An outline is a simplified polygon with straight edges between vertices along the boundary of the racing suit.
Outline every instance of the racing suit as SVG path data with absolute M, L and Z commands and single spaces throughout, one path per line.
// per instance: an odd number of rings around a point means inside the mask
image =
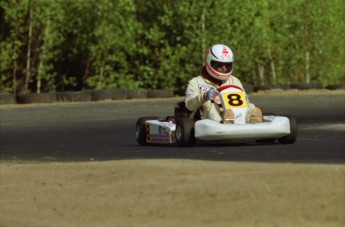
M 200 76 L 195 77 L 189 81 L 188 86 L 186 90 L 186 94 L 185 103 L 187 109 L 194 112 L 201 108 L 202 118 L 205 118 L 220 122 L 223 120 L 222 115 L 222 111 L 220 98 L 217 96 L 213 103 L 210 100 L 206 101 L 203 98 L 203 94 L 207 91 L 212 88 L 216 89 L 222 86 L 229 85 L 234 85 L 239 87 L 245 92 L 241 83 L 239 79 L 231 75 L 227 80 L 223 81 L 216 81 L 210 77 L 204 67 Z M 246 122 L 250 121 L 251 114 L 255 108 L 255 105 L 249 102 L 247 95 L 245 94 L 247 105 L 248 110 L 246 116 Z

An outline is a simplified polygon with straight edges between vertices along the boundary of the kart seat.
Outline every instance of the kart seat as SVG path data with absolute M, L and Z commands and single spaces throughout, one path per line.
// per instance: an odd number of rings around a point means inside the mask
M 201 118 L 201 110 L 199 109 L 195 112 L 193 112 L 187 109 L 184 101 L 180 102 L 177 102 L 175 106 L 174 114 L 175 118 L 191 118 L 195 120 L 200 120 Z

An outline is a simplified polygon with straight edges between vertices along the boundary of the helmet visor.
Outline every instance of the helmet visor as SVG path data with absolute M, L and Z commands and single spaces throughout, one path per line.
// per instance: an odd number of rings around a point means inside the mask
M 211 65 L 212 68 L 218 72 L 223 73 L 227 73 L 231 72 L 232 68 L 232 62 L 222 62 L 214 61 L 212 60 L 210 65 Z

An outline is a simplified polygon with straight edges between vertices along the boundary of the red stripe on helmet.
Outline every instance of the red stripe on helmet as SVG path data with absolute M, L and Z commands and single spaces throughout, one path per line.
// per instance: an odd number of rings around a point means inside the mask
M 207 64 L 206 63 L 206 67 L 214 74 L 219 77 L 224 78 L 229 78 L 227 77 L 231 76 L 231 71 L 229 74 L 225 75 L 220 73 L 216 71 L 211 67 Z

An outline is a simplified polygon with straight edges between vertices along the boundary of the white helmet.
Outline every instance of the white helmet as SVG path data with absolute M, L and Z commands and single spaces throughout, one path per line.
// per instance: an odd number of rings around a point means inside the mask
M 207 72 L 214 78 L 218 80 L 227 80 L 230 76 L 232 72 L 232 67 L 234 59 L 234 57 L 233 53 L 230 48 L 225 45 L 221 44 L 217 44 L 215 45 L 214 45 L 207 51 L 205 60 Z M 225 66 L 225 70 L 223 71 L 218 71 L 219 68 Z

